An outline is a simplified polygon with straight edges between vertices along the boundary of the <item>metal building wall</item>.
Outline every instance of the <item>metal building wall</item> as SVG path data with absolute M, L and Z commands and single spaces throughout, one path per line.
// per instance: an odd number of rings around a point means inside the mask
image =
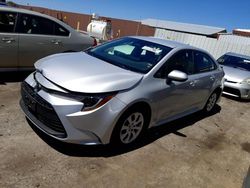
M 250 45 L 250 37 L 239 36 L 235 35 L 220 35 L 219 40 L 222 41 L 233 43 L 236 43 L 246 45 Z
M 211 53 L 216 59 L 218 58 L 222 55 L 228 52 L 233 52 L 250 56 L 250 38 L 231 35 L 220 35 L 219 39 L 209 38 L 205 36 L 191 34 L 173 31 L 162 29 L 157 28 L 155 32 L 155 37 L 159 37 L 162 38 L 176 41 L 191 45 L 205 50 Z

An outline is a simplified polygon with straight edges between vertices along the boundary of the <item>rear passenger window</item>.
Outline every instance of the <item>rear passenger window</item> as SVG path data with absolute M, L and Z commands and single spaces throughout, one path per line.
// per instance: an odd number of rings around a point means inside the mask
M 69 36 L 69 31 L 64 28 L 60 25 L 56 23 L 55 24 L 55 35 L 60 36 Z
M 206 54 L 201 52 L 195 51 L 194 54 L 195 70 L 196 73 L 200 73 L 214 70 L 217 68 L 216 65 L 212 59 Z
M 16 13 L 0 12 L 0 32 L 10 32 L 8 33 L 14 32 L 15 25 L 16 21 Z
M 30 15 L 24 14 L 22 14 L 20 18 L 20 20 L 18 32 L 22 33 L 33 34 L 49 35 L 53 35 L 54 31 L 54 25 L 52 21 L 45 18 L 44 18 L 37 16 Z

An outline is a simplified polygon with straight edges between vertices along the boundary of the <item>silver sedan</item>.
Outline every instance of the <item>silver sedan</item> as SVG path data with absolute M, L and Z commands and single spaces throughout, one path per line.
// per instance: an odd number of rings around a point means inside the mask
M 236 97 L 239 97 L 243 99 L 250 99 L 250 57 L 234 53 L 227 53 L 218 59 L 219 64 L 222 66 L 225 73 L 225 85 L 223 93 L 229 95 Z
M 50 16 L 32 11 L 4 6 L 0 8 L 0 55 L 1 59 L 0 64 L 0 71 L 8 71 L 25 70 L 34 69 L 34 63 L 43 57 L 57 53 L 81 51 L 95 44 L 94 39 L 88 36 L 78 32 L 63 22 Z
M 212 111 L 222 92 L 224 72 L 207 52 L 183 44 L 151 37 L 125 37 L 90 49 L 85 52 L 53 55 L 39 60 L 35 65 L 36 71 L 27 78 L 22 85 L 22 98 L 20 103 L 29 123 L 34 125 L 48 135 L 64 142 L 83 144 L 107 144 L 111 142 L 123 145 L 131 144 L 141 137 L 146 129 L 159 125 L 201 110 L 208 113 Z

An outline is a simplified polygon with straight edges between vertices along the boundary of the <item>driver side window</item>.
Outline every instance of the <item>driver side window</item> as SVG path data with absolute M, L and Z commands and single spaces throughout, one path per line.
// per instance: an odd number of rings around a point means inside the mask
M 194 73 L 194 67 L 193 54 L 191 50 L 182 50 L 173 55 L 162 67 L 156 74 L 156 77 L 159 78 L 166 78 L 169 73 L 174 70 L 178 70 L 190 75 Z

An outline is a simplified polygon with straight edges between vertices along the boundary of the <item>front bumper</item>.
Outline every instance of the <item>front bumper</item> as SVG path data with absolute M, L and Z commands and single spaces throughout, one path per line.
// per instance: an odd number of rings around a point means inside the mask
M 225 81 L 224 86 L 224 88 L 223 93 L 231 96 L 243 98 L 241 99 L 250 99 L 250 86 L 246 84 L 242 84 L 238 83 Z
M 25 97 L 30 94 L 26 94 L 22 93 L 22 98 L 20 102 L 20 105 L 27 118 L 38 128 L 46 134 L 56 139 L 64 142 L 80 144 L 86 145 L 107 144 L 111 141 L 110 140 L 111 134 L 116 123 L 121 113 L 125 107 L 125 104 L 118 99 L 114 97 L 107 103 L 101 107 L 95 110 L 86 112 L 81 111 L 83 104 L 75 100 L 53 94 L 47 92 L 41 89 L 41 90 L 31 95 L 37 95 L 37 98 L 33 97 L 35 101 L 34 103 L 48 103 L 53 109 L 44 117 L 46 118 L 41 118 L 42 115 L 38 114 L 37 107 L 32 107 L 32 101 L 25 102 Z M 34 83 L 31 84 L 23 82 L 28 85 L 31 89 L 34 88 Z M 52 116 L 55 112 L 53 119 L 51 120 L 48 115 Z M 55 121 L 55 117 L 59 117 L 57 121 Z M 56 125 L 52 124 L 52 127 L 50 122 L 56 123 Z M 29 82 L 30 78 L 26 80 Z M 22 91 L 24 86 L 22 84 Z M 41 101 L 37 101 L 35 100 L 43 100 Z

